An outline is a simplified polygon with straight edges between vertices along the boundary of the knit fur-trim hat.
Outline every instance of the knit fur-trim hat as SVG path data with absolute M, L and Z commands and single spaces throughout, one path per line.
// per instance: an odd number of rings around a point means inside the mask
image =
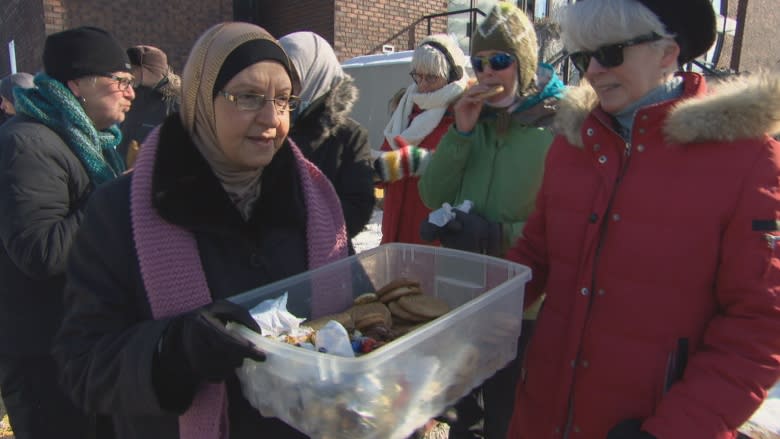
M 519 89 L 521 93 L 533 84 L 538 62 L 538 45 L 534 27 L 524 12 L 509 2 L 499 2 L 478 27 L 472 38 L 471 52 L 472 56 L 481 51 L 492 50 L 504 51 L 514 56 L 516 60 Z

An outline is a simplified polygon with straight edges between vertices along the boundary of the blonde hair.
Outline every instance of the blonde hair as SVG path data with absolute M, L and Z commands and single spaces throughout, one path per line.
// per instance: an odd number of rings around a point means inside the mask
M 559 21 L 561 28 L 561 36 L 565 47 L 569 53 L 586 50 L 594 50 L 604 45 L 618 43 L 643 35 L 655 33 L 667 39 L 671 39 L 675 36 L 667 32 L 665 26 L 653 12 L 636 0 L 600 0 L 578 2 L 564 8 L 560 11 Z

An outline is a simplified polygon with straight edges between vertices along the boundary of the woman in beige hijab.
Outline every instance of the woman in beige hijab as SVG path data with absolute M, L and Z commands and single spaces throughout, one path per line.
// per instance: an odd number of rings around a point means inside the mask
M 276 418 L 263 418 L 243 397 L 234 371 L 247 358 L 261 362 L 265 357 L 248 342 L 227 336 L 220 323 L 230 320 L 257 327 L 247 311 L 223 299 L 346 256 L 346 232 L 338 198 L 325 176 L 304 158 L 287 136 L 299 86 L 298 77 L 285 52 L 264 29 L 245 23 L 222 23 L 206 31 L 195 44 L 183 72 L 181 114 L 173 114 L 144 142 L 133 173 L 95 193 L 81 234 L 73 246 L 66 297 L 67 315 L 55 345 L 67 390 L 84 411 L 110 416 L 110 426 L 121 438 L 292 438 L 303 436 Z M 290 307 L 308 307 L 313 315 L 347 307 L 337 299 L 317 292 L 305 303 L 296 304 L 292 296 Z

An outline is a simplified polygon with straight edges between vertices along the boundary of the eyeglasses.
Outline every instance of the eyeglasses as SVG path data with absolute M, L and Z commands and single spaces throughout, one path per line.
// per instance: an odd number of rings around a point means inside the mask
M 569 54 L 571 61 L 581 74 L 584 74 L 590 64 L 591 58 L 595 58 L 601 66 L 608 68 L 616 67 L 622 64 L 624 60 L 624 48 L 648 42 L 656 41 L 663 38 L 655 32 L 626 41 L 614 44 L 602 46 L 593 51 L 582 51 Z
M 125 92 L 128 88 L 136 86 L 136 79 L 132 76 L 126 77 L 122 77 L 115 75 L 98 75 L 104 77 L 116 82 L 119 90 Z
M 280 96 L 272 98 L 268 98 L 264 95 L 247 93 L 247 94 L 234 95 L 222 90 L 220 94 L 230 101 L 234 103 L 239 110 L 244 111 L 256 111 L 264 107 L 266 102 L 272 102 L 277 113 L 281 114 L 287 111 L 291 111 L 296 109 L 300 102 L 300 98 L 292 95 L 286 96 Z
M 471 64 L 475 71 L 480 73 L 484 71 L 485 65 L 487 62 L 492 70 L 497 71 L 503 70 L 511 66 L 515 59 L 510 53 L 497 53 L 490 56 L 471 56 Z
M 413 71 L 409 73 L 415 83 L 415 84 L 419 85 L 423 82 L 430 84 L 432 84 L 444 79 L 442 76 L 430 74 L 421 74 Z

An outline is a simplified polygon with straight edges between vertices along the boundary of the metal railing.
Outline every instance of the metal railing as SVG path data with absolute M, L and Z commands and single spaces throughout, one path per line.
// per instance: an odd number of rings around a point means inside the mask
M 373 54 L 381 51 L 384 46 L 392 41 L 396 40 L 405 34 L 408 34 L 407 45 L 406 49 L 411 50 L 415 49 L 417 43 L 416 30 L 417 26 L 426 21 L 426 36 L 431 35 L 432 31 L 432 20 L 437 18 L 468 13 L 470 17 L 469 23 L 470 27 L 467 32 L 467 37 L 471 37 L 472 30 L 476 25 L 476 15 L 486 16 L 485 12 L 478 8 L 468 8 L 459 10 L 427 15 L 419 18 L 379 44 L 370 50 L 367 54 Z

